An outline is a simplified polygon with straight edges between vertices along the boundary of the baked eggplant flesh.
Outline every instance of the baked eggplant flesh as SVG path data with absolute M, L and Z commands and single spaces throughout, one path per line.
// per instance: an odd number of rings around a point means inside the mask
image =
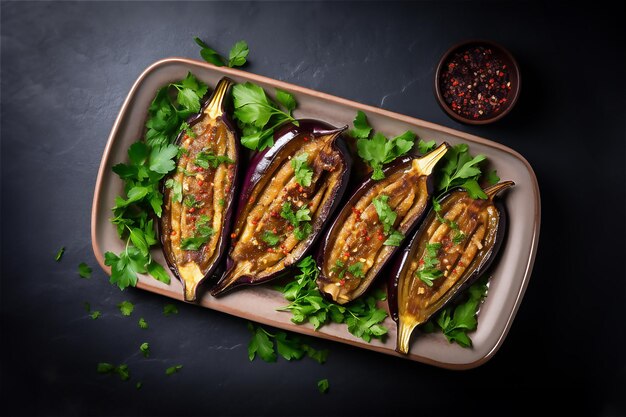
M 449 148 L 448 144 L 444 143 L 423 157 L 405 157 L 397 160 L 385 170 L 385 179 L 378 181 L 368 179 L 361 185 L 341 211 L 328 233 L 318 256 L 318 263 L 321 267 L 318 283 L 319 289 L 323 294 L 339 304 L 350 302 L 363 294 L 381 272 L 383 268 L 398 250 L 405 236 L 413 231 L 423 217 L 430 202 L 432 194 L 432 174 L 435 166 L 445 154 Z
M 306 254 L 325 225 L 341 198 L 348 182 L 351 161 L 340 133 L 346 128 L 338 129 L 319 121 L 300 120 L 297 125 L 288 125 L 275 134 L 275 146 L 251 161 L 251 167 L 246 179 L 232 235 L 233 243 L 228 258 L 227 271 L 211 293 L 217 296 L 237 286 L 263 283 L 284 274 Z
M 164 179 L 164 208 L 160 223 L 162 247 L 166 259 L 171 269 L 183 285 L 184 298 L 187 302 L 196 300 L 199 284 L 214 272 L 227 248 L 234 200 L 236 194 L 237 168 L 239 161 L 239 148 L 237 134 L 222 107 L 232 81 L 224 77 L 216 87 L 212 95 L 202 108 L 200 113 L 189 119 L 189 128 L 181 132 L 177 140 L 180 151 L 176 169 Z
M 510 180 L 486 188 L 487 199 L 472 199 L 465 190 L 455 190 L 442 199 L 439 211 L 431 210 L 415 236 L 405 250 L 393 276 L 389 299 L 391 314 L 398 324 L 397 341 L 397 352 L 408 354 L 411 335 L 415 328 L 424 323 L 477 279 L 489 266 L 498 252 L 503 239 L 506 226 L 505 210 L 502 204 L 493 199 L 498 193 L 514 185 Z

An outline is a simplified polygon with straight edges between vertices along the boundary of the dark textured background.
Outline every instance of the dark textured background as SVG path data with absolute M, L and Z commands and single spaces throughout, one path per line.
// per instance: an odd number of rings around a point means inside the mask
M 624 415 L 625 369 L 625 128 L 624 47 L 617 39 L 624 36 L 623 7 L 573 7 L 568 3 L 548 6 L 514 3 L 279 3 L 140 3 L 2 2 L 1 7 L 1 186 L 2 263 L 1 268 L 1 409 L 7 414 L 105 415 L 230 414 L 379 415 L 409 409 L 420 415 L 507 414 L 547 411 L 593 415 Z M 524 300 L 506 342 L 493 360 L 473 371 L 453 372 L 328 342 L 314 340 L 314 346 L 332 350 L 328 362 L 322 366 L 310 361 L 269 363 L 248 361 L 246 347 L 249 337 L 244 320 L 180 303 L 178 316 L 162 317 L 164 298 L 134 289 L 121 293 L 110 285 L 92 255 L 89 230 L 92 193 L 101 154 L 118 110 L 136 77 L 151 63 L 166 56 L 200 57 L 192 36 L 199 35 L 219 51 L 227 51 L 236 40 L 247 39 L 251 52 L 247 70 L 484 136 L 518 150 L 535 168 L 542 194 L 542 232 L 534 272 Z M 523 73 L 522 97 L 513 113 L 496 125 L 469 128 L 452 121 L 437 106 L 432 91 L 433 70 L 440 55 L 455 41 L 478 37 L 502 42 L 519 60 Z M 129 364 L 133 383 L 95 374 L 99 361 Z M 122 318 L 115 306 L 125 298 L 137 304 L 132 318 Z M 79 279 L 76 270 L 82 260 L 95 268 L 91 280 Z M 318 394 L 315 382 L 327 376 L 332 388 L 326 396 Z M 82 309 L 86 300 L 104 316 L 93 322 Z M 152 358 L 143 360 L 137 346 L 146 339 L 152 346 Z M 185 366 L 179 374 L 166 378 L 164 368 L 179 363 Z M 61 263 L 54 263 L 54 254 L 62 244 L 68 249 Z M 137 318 L 145 317 L 151 328 L 144 332 L 137 327 Z M 135 391 L 134 381 L 143 380 L 143 390 Z

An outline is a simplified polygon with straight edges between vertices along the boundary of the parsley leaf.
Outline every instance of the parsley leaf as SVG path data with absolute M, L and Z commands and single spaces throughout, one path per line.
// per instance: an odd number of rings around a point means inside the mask
M 294 232 L 294 236 L 299 240 L 304 240 L 312 232 L 312 226 L 309 222 L 311 219 L 310 214 L 310 210 L 307 206 L 303 206 L 295 212 L 292 209 L 291 203 L 286 202 L 282 205 L 280 216 L 288 220 L 291 225 L 295 227 Z
M 55 256 L 55 261 L 58 262 L 60 261 L 65 251 L 65 247 L 63 245 L 58 251 L 56 255 Z
M 388 237 L 383 244 L 390 246 L 399 246 L 404 238 L 404 235 L 400 232 L 394 229 L 393 226 L 397 218 L 397 213 L 391 209 L 388 203 L 390 197 L 382 194 L 373 199 L 372 203 L 373 203 L 380 221 L 383 226 L 383 231 Z
M 275 334 L 270 333 L 259 326 L 255 327 L 252 323 L 248 323 L 248 328 L 252 334 L 252 338 L 248 346 L 248 356 L 251 362 L 254 360 L 257 354 L 263 360 L 267 362 L 275 362 L 277 357 L 276 352 L 286 360 L 301 360 L 305 355 L 321 364 L 326 361 L 328 354 L 328 350 L 317 350 L 304 343 L 296 336 L 283 332 L 279 332 Z
M 308 154 L 304 152 L 291 159 L 291 165 L 294 170 L 296 181 L 299 184 L 304 187 L 307 187 L 311 185 L 313 175 L 313 171 L 311 167 L 307 164 L 308 158 Z
M 323 379 L 318 381 L 317 386 L 320 393 L 326 393 L 329 389 L 329 383 L 328 379 Z
M 363 263 L 359 261 L 351 265 L 347 270 L 348 272 L 357 278 L 363 278 L 365 275 L 363 271 L 364 264 Z
M 205 61 L 217 66 L 220 67 L 228 64 L 229 67 L 238 67 L 242 66 L 246 63 L 246 59 L 249 53 L 249 49 L 247 44 L 244 40 L 239 41 L 230 49 L 228 62 L 217 52 L 210 47 L 198 37 L 194 37 L 194 41 L 201 47 L 200 55 Z
M 435 140 L 433 140 L 426 142 L 421 139 L 420 138 L 417 145 L 419 151 L 422 155 L 426 154 L 435 149 L 436 145 L 436 144 Z
M 296 108 L 296 103 L 295 99 L 293 95 L 283 90 L 276 89 L 276 98 L 279 103 L 288 111 L 289 116 L 292 116 L 292 111 Z
M 148 358 L 150 353 L 150 348 L 148 343 L 147 342 L 143 342 L 140 346 L 139 349 L 145 358 Z
M 488 172 L 485 175 L 486 182 L 490 185 L 494 185 L 498 183 L 500 181 L 500 177 L 497 175 L 497 171 L 496 170 L 492 170 Z
M 127 365 L 123 364 L 118 366 L 115 366 L 109 363 L 97 363 L 97 372 L 101 374 L 115 374 L 119 375 L 121 380 L 126 381 L 130 379 L 130 373 Z
M 487 292 L 487 277 L 483 277 L 468 289 L 465 301 L 455 306 L 448 306 L 441 311 L 436 318 L 431 318 L 423 327 L 433 331 L 437 328 L 441 330 L 451 344 L 455 342 L 464 348 L 471 347 L 472 343 L 471 338 L 466 334 L 477 329 L 478 322 L 476 316 L 481 303 Z
M 281 236 L 279 236 L 270 231 L 266 231 L 262 234 L 261 238 L 265 243 L 272 247 L 276 246 L 280 241 L 281 240 Z
M 97 310 L 95 310 L 90 314 L 90 318 L 93 320 L 94 320 L 98 319 L 101 315 L 101 312 Z
M 453 187 L 462 187 L 466 189 L 471 197 L 485 199 L 487 197 L 478 184 L 481 174 L 479 166 L 486 158 L 483 154 L 472 157 L 469 152 L 469 146 L 466 144 L 459 144 L 449 149 L 443 157 L 444 163 L 437 169 L 437 191 L 444 193 Z
M 171 195 L 172 200 L 176 202 L 181 203 L 183 198 L 182 188 L 182 184 L 178 181 L 175 180 L 171 178 L 169 178 L 165 183 L 165 187 L 168 188 L 172 189 L 172 193 Z
M 232 164 L 236 161 L 234 161 L 226 155 L 216 155 L 212 152 L 200 152 L 195 159 L 194 164 L 198 166 L 206 169 L 210 167 L 217 168 L 220 164 L 224 163 L 228 164 Z
M 312 257 L 308 256 L 297 264 L 300 272 L 293 281 L 279 289 L 290 304 L 278 309 L 280 311 L 290 311 L 292 315 L 291 321 L 296 324 L 310 322 L 315 330 L 331 321 L 337 323 L 345 323 L 352 334 L 368 342 L 373 338 L 381 338 L 387 333 L 387 329 L 381 324 L 387 316 L 386 310 L 376 308 L 376 301 L 385 299 L 385 293 L 373 291 L 363 298 L 358 299 L 344 306 L 333 303 L 322 297 L 316 282 L 319 272 L 316 264 Z M 353 266 L 353 271 L 359 275 L 361 265 Z M 343 261 L 339 267 L 345 268 Z
M 252 338 L 248 345 L 248 356 L 250 361 L 253 361 L 257 355 L 266 362 L 276 362 L 276 355 L 272 341 L 270 341 L 268 333 L 260 327 L 255 328 L 251 323 L 248 323 L 248 328 L 252 334 Z
M 249 50 L 247 42 L 243 40 L 236 42 L 229 52 L 229 58 L 228 67 L 238 67 L 242 66 L 246 63 L 246 59 L 249 53 Z
M 168 376 L 170 376 L 174 374 L 179 372 L 183 367 L 183 365 L 177 365 L 169 367 L 165 370 L 165 374 Z
M 407 131 L 402 134 L 391 139 L 387 139 L 382 133 L 376 132 L 372 138 L 368 139 L 372 130 L 367 121 L 365 114 L 359 110 L 353 123 L 355 128 L 351 131 L 353 136 L 357 139 L 357 150 L 359 155 L 373 170 L 372 179 L 379 180 L 384 178 L 384 174 L 382 169 L 383 165 L 389 163 L 410 151 L 413 147 L 416 135 L 410 131 Z
M 305 239 L 310 235 L 312 231 L 312 227 L 311 223 L 307 222 L 303 223 L 294 229 L 294 237 L 300 241 Z
M 163 309 L 163 313 L 166 317 L 167 316 L 174 314 L 178 314 L 178 310 L 175 304 L 166 304 Z
M 123 316 L 130 316 L 134 309 L 134 304 L 128 301 L 124 301 L 119 304 L 118 303 L 118 307 Z
M 358 139 L 367 139 L 369 136 L 372 130 L 371 126 L 368 123 L 365 113 L 359 110 L 353 122 L 354 129 L 350 131 L 351 136 Z
M 234 108 L 234 117 L 243 133 L 241 140 L 242 145 L 250 149 L 257 150 L 264 150 L 265 148 L 273 146 L 273 137 L 274 129 L 285 122 L 291 122 L 297 125 L 299 123 L 290 115 L 295 106 L 295 101 L 287 100 L 284 94 L 280 95 L 280 101 L 288 111 L 286 112 L 282 110 L 268 98 L 264 90 L 259 86 L 248 81 L 244 84 L 237 84 L 232 89 L 232 93 Z
M 86 264 L 87 263 L 81 262 L 78 266 L 78 272 L 81 278 L 89 279 L 91 276 L 92 270 L 93 269 Z
M 147 265 L 147 271 L 152 277 L 165 284 L 168 285 L 170 284 L 170 277 L 168 273 L 163 266 L 153 260 Z
M 416 271 L 417 277 L 430 287 L 433 287 L 433 280 L 443 276 L 443 272 L 437 268 L 439 265 L 438 253 L 442 246 L 442 243 L 428 243 L 425 248 L 425 252 L 420 261 L 420 268 Z
M 138 326 L 142 329 L 148 329 L 148 324 L 143 317 L 141 317 L 138 322 Z

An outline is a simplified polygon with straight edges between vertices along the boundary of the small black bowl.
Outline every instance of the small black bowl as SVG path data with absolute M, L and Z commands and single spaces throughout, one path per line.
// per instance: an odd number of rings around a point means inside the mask
M 516 103 L 520 94 L 521 78 L 519 67 L 515 59 L 508 50 L 496 43 L 484 40 L 470 40 L 458 43 L 447 50 L 440 60 L 437 66 L 434 83 L 436 97 L 439 104 L 446 113 L 452 118 L 462 123 L 474 125 L 479 125 L 491 123 L 500 119 L 510 112 Z M 469 118 L 462 115 L 453 110 L 445 100 L 443 95 L 442 76 L 447 69 L 450 62 L 457 53 L 462 53 L 477 47 L 483 47 L 492 51 L 492 55 L 506 66 L 508 71 L 511 87 L 508 93 L 506 102 L 501 104 L 498 110 L 489 114 L 488 116 L 475 118 Z

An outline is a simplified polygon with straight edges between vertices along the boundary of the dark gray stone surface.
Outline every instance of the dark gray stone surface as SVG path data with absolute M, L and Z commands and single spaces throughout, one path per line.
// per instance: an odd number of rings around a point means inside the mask
M 414 415 L 439 415 L 539 413 L 539 403 L 560 414 L 624 415 L 625 364 L 624 211 L 625 172 L 624 97 L 623 7 L 575 7 L 568 4 L 549 6 L 514 3 L 297 3 L 1 2 L 1 339 L 2 414 L 93 415 L 298 415 L 380 415 L 412 410 Z M 247 360 L 248 331 L 244 320 L 180 303 L 178 316 L 163 317 L 164 298 L 133 289 L 120 293 L 97 266 L 91 250 L 89 225 L 92 194 L 99 162 L 113 121 L 133 81 L 151 63 L 166 56 L 200 57 L 192 38 L 197 34 L 221 52 L 240 39 L 247 39 L 251 52 L 247 70 L 480 135 L 517 149 L 535 167 L 542 193 L 542 233 L 534 271 L 526 296 L 504 346 L 490 362 L 471 372 L 452 372 L 324 341 L 313 341 L 314 346 L 332 350 L 324 366 L 309 361 L 268 363 Z M 433 70 L 440 55 L 452 44 L 466 38 L 488 38 L 506 45 L 520 61 L 524 81 L 521 100 L 512 114 L 493 126 L 467 127 L 450 120 L 437 106 L 432 91 Z M 95 374 L 95 366 L 100 361 L 129 364 L 132 383 Z M 115 306 L 124 299 L 137 304 L 132 318 L 122 318 Z M 76 270 L 82 260 L 95 268 L 91 280 L 79 279 Z M 93 322 L 82 308 L 86 300 L 104 316 Z M 315 385 L 320 378 L 330 379 L 330 393 L 320 396 Z M 142 341 L 150 341 L 152 356 L 145 360 L 137 349 Z M 183 363 L 182 372 L 166 378 L 165 367 Z M 59 264 L 52 258 L 63 244 L 68 250 Z M 151 327 L 143 332 L 136 326 L 142 316 Z M 143 381 L 143 389 L 136 391 L 134 381 Z

